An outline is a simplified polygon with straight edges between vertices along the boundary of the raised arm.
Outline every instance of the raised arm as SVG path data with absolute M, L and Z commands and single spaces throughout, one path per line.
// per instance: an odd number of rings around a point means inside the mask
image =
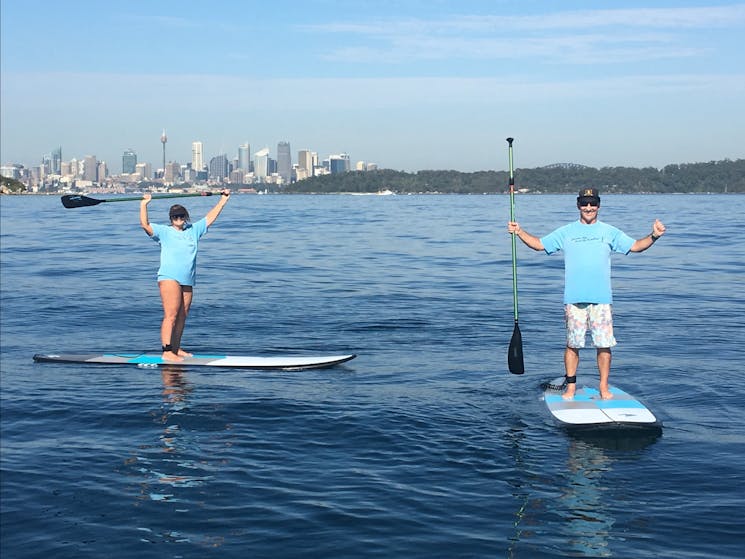
M 223 189 L 221 192 L 221 197 L 217 204 L 207 213 L 206 217 L 207 227 L 211 226 L 220 214 L 227 202 L 231 193 L 230 189 Z
M 524 244 L 535 251 L 539 251 L 545 249 L 539 238 L 521 229 L 519 223 L 515 222 L 508 222 L 508 232 L 517 235 Z
M 153 236 L 153 229 L 149 222 L 148 211 L 147 207 L 150 202 L 152 198 L 151 194 L 144 194 L 140 206 L 140 225 L 149 236 Z
M 649 248 L 665 233 L 666 229 L 663 223 L 658 219 L 656 219 L 652 227 L 652 232 L 644 237 L 635 241 L 630 250 L 630 252 L 643 252 Z

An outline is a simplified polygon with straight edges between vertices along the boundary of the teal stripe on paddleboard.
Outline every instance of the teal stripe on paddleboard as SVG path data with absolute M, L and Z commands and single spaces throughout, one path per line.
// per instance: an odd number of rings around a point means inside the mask
M 565 404 L 568 409 L 572 403 L 591 403 L 598 408 L 602 409 L 619 408 L 646 408 L 641 402 L 633 399 L 617 399 L 603 400 L 597 397 L 592 397 L 582 394 L 576 394 L 574 398 L 566 400 L 560 395 L 546 395 L 545 400 L 547 404 Z
M 581 393 L 576 393 L 572 399 L 567 400 L 563 399 L 562 395 L 546 395 L 545 399 L 547 403 L 564 402 L 594 402 L 598 398 Z
M 643 404 L 636 400 L 615 400 L 612 399 L 608 400 L 598 400 L 596 401 L 598 408 L 602 409 L 619 408 L 646 408 Z
M 130 363 L 137 364 L 160 364 L 164 363 L 164 362 L 161 356 L 149 355 L 144 355 L 140 356 L 137 356 L 130 360 Z

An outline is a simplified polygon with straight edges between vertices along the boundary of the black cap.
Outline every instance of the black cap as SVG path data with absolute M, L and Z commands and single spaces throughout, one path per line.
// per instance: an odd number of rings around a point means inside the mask
M 172 219 L 176 215 L 185 215 L 187 222 L 189 219 L 189 214 L 185 207 L 181 205 L 177 204 L 170 207 L 169 213 L 169 218 Z
M 577 199 L 578 203 L 582 204 L 589 202 L 595 202 L 599 203 L 600 199 L 598 191 L 596 188 L 585 188 L 580 190 Z

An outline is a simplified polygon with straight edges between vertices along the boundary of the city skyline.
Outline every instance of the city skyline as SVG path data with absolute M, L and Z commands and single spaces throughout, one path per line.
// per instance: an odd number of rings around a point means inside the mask
M 285 185 L 319 175 L 346 172 L 352 170 L 351 160 L 348 154 L 331 154 L 325 158 L 319 158 L 318 153 L 307 149 L 297 150 L 297 163 L 292 156 L 290 141 L 280 141 L 276 148 L 276 158 L 271 157 L 271 150 L 267 147 L 257 150 L 252 157 L 250 144 L 245 142 L 237 146 L 236 155 L 231 157 L 224 153 L 204 158 L 204 142 L 192 141 L 190 160 L 167 157 L 166 147 L 168 140 L 166 131 L 162 130 L 160 141 L 162 148 L 162 164 L 154 168 L 151 162 L 139 160 L 136 149 L 128 148 L 121 154 L 121 168 L 119 172 L 114 165 L 93 155 L 75 156 L 65 159 L 62 145 L 44 155 L 39 165 L 23 165 L 18 163 L 0 164 L 0 175 L 10 178 L 19 179 L 34 189 L 52 185 L 64 184 L 70 186 L 93 186 L 107 184 L 128 184 L 154 180 L 165 185 L 204 183 L 257 184 L 268 183 Z M 359 171 L 378 169 L 377 163 L 357 161 L 354 168 Z
M 235 147 L 235 157 L 228 152 L 221 151 L 204 157 L 204 142 L 194 140 L 191 144 L 191 155 L 187 157 L 171 156 L 170 152 L 164 150 L 162 164 L 153 168 L 159 170 L 164 170 L 168 164 L 176 163 L 182 166 L 189 165 L 195 170 L 201 170 L 209 168 L 207 162 L 215 157 L 225 156 L 228 161 L 235 164 L 235 168 L 247 170 L 254 165 L 251 150 L 251 143 L 245 142 Z M 84 155 L 76 154 L 63 159 L 63 146 L 59 146 L 54 149 L 43 154 L 36 163 L 8 162 L 21 165 L 27 169 L 32 169 L 47 161 L 51 168 L 53 174 L 59 174 L 58 170 L 61 166 L 61 162 L 81 161 L 86 157 L 93 157 L 106 164 L 111 170 L 110 175 L 133 174 L 137 164 L 147 163 L 152 165 L 152 161 L 143 161 L 138 154 L 138 150 L 130 147 L 123 150 L 119 158 L 121 165 L 121 172 L 117 172 L 117 167 L 110 162 L 100 158 L 94 153 L 88 153 Z M 333 153 L 319 159 L 317 151 L 306 148 L 296 150 L 297 158 L 292 157 L 291 143 L 283 140 L 277 144 L 276 157 L 272 158 L 272 151 L 267 145 L 259 150 L 269 158 L 279 163 L 282 147 L 287 148 L 284 152 L 286 167 L 284 177 L 289 176 L 288 172 L 295 166 L 299 165 L 311 171 L 314 166 L 301 161 L 304 153 L 313 153 L 315 164 L 332 159 L 341 154 Z M 167 136 L 164 129 L 159 138 L 160 143 L 165 147 Z M 374 162 L 360 160 L 357 162 L 377 166 Z
M 745 144 L 745 113 L 740 109 L 745 95 L 745 3 L 737 2 L 712 3 L 692 0 L 609 0 L 600 7 L 590 0 L 509 2 L 489 0 L 464 0 L 460 2 L 313 0 L 303 5 L 279 0 L 254 11 L 242 1 L 220 0 L 209 11 L 200 3 L 169 0 L 126 7 L 84 0 L 38 7 L 18 0 L 6 0 L 1 4 L 0 162 L 33 166 L 58 146 L 78 157 L 93 153 L 116 171 L 122 152 L 130 147 L 155 167 L 162 167 L 162 148 L 187 162 L 195 138 L 205 143 L 205 158 L 218 153 L 233 154 L 234 146 L 247 142 L 263 147 L 284 141 L 325 154 L 344 153 L 396 170 L 447 169 L 470 171 L 505 168 L 504 137 L 515 136 L 516 166 L 533 167 L 568 161 L 591 166 L 661 167 L 667 164 L 741 158 Z M 165 146 L 157 138 L 164 128 L 168 134 Z

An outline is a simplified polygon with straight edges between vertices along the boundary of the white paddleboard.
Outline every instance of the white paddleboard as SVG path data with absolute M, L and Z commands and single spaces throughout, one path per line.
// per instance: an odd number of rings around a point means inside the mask
M 37 362 L 74 363 L 81 364 L 134 365 L 142 367 L 177 366 L 197 366 L 235 368 L 260 369 L 298 370 L 331 367 L 353 359 L 357 355 L 301 356 L 283 356 L 269 357 L 228 355 L 196 354 L 179 362 L 165 361 L 160 354 L 128 353 L 109 353 L 107 354 L 37 354 L 32 358 Z
M 602 427 L 606 428 L 623 427 L 636 427 L 661 428 L 662 424 L 654 414 L 641 402 L 636 398 L 618 387 L 610 385 L 610 391 L 613 397 L 607 400 L 603 400 L 600 395 L 599 390 L 595 387 L 578 384 L 573 399 L 565 400 L 562 396 L 563 390 L 558 390 L 552 387 L 563 385 L 564 376 L 553 380 L 543 393 L 543 399 L 550 413 L 560 424 L 571 427 Z

